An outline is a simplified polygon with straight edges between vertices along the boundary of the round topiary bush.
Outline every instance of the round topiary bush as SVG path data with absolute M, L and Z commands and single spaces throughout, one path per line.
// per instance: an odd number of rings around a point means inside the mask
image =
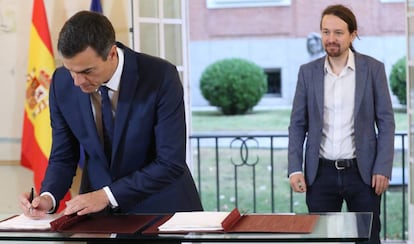
M 406 105 L 406 58 L 405 56 L 401 58 L 392 66 L 390 77 L 390 86 L 393 93 L 398 99 L 401 105 Z
M 240 114 L 244 114 L 258 103 L 267 90 L 267 78 L 262 68 L 252 62 L 238 58 L 231 58 L 220 60 L 208 66 L 201 75 L 200 86 L 202 94 L 209 102 L 213 106 L 219 107 L 223 113 L 227 115 Z

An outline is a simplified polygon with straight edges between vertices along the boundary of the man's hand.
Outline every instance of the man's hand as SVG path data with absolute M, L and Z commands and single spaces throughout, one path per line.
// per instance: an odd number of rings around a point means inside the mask
M 302 193 L 305 192 L 306 192 L 307 188 L 304 177 L 305 176 L 301 173 L 296 173 L 298 174 L 293 174 L 289 177 L 291 188 L 292 186 L 293 191 Z
M 380 195 L 388 188 L 389 184 L 389 178 L 385 176 L 377 174 L 374 174 L 372 177 L 372 188 L 374 188 L 377 195 Z
M 53 207 L 53 201 L 50 196 L 46 195 L 42 196 L 38 196 L 34 197 L 32 202 L 30 204 L 29 197 L 30 199 L 30 194 L 31 193 L 27 192 L 21 195 L 19 199 L 20 201 L 20 207 L 25 215 L 31 218 L 35 219 L 39 219 L 45 216 L 47 212 L 49 212 Z
M 109 204 L 109 200 L 104 190 L 101 189 L 96 191 L 76 196 L 70 200 L 66 202 L 66 208 L 64 212 L 65 215 L 69 215 L 75 213 L 79 215 L 84 215 L 90 213 L 98 212 L 104 209 Z

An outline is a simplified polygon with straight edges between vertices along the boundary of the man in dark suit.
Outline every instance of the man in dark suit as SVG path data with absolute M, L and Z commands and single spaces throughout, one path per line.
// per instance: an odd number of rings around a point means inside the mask
M 371 57 L 355 52 L 352 43 L 357 35 L 357 21 L 351 10 L 341 5 L 331 5 L 324 10 L 320 25 L 323 44 L 327 55 L 300 67 L 289 129 L 288 162 L 288 170 L 291 187 L 295 192 L 306 192 L 306 202 L 310 212 L 323 212 L 340 211 L 344 200 L 349 211 L 360 211 L 373 212 L 373 225 L 369 243 L 379 243 L 380 221 L 379 217 L 381 194 L 387 189 L 391 175 L 393 161 L 395 124 L 393 112 L 384 65 Z M 306 138 L 305 162 L 303 167 L 303 146 Z
M 64 214 L 76 213 L 80 215 L 103 211 L 126 213 L 173 213 L 179 211 L 203 210 L 192 176 L 186 164 L 186 132 L 183 90 L 176 67 L 164 60 L 134 51 L 115 41 L 115 32 L 109 20 L 101 14 L 82 10 L 70 18 L 64 25 L 59 35 L 58 50 L 63 59 L 63 66 L 55 71 L 51 84 L 49 98 L 53 141 L 49 164 L 42 184 L 40 196 L 36 197 L 31 205 L 25 192 L 20 199 L 20 204 L 25 214 L 34 217 L 40 217 L 46 213 L 55 211 L 58 203 L 69 189 L 83 148 L 86 158 L 83 173 L 80 194 L 67 202 Z M 102 89 L 108 90 L 111 106 L 109 123 L 114 123 L 108 137 L 105 115 L 101 114 L 101 100 L 105 100 Z

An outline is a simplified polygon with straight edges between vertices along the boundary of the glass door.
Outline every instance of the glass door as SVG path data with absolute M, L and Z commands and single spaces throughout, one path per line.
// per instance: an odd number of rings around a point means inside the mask
M 184 88 L 184 97 L 187 125 L 187 135 L 190 134 L 191 123 L 190 94 L 188 68 L 188 54 L 187 7 L 187 0 L 141 0 L 137 1 L 131 0 L 131 4 L 133 11 L 132 16 L 133 30 L 132 40 L 133 46 L 136 51 L 145 53 L 165 59 L 176 65 L 178 71 Z M 187 162 L 191 162 L 190 151 L 190 147 L 187 145 Z

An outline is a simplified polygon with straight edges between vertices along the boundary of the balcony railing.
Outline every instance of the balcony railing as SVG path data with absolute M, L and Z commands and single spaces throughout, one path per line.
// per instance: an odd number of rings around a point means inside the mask
M 256 212 L 287 212 L 302 213 L 307 212 L 305 201 L 305 194 L 295 193 L 291 190 L 287 176 L 287 149 L 288 137 L 287 133 L 266 134 L 262 133 L 248 134 L 232 134 L 211 133 L 207 134 L 194 134 L 190 136 L 193 159 L 193 168 L 194 176 L 205 210 L 226 211 L 236 207 L 243 211 Z M 395 133 L 395 148 L 393 177 L 389 188 L 382 198 L 382 209 L 381 213 L 382 225 L 381 235 L 383 240 L 407 240 L 407 224 L 408 220 L 407 205 L 407 181 L 408 177 L 406 167 L 406 146 L 407 133 Z

